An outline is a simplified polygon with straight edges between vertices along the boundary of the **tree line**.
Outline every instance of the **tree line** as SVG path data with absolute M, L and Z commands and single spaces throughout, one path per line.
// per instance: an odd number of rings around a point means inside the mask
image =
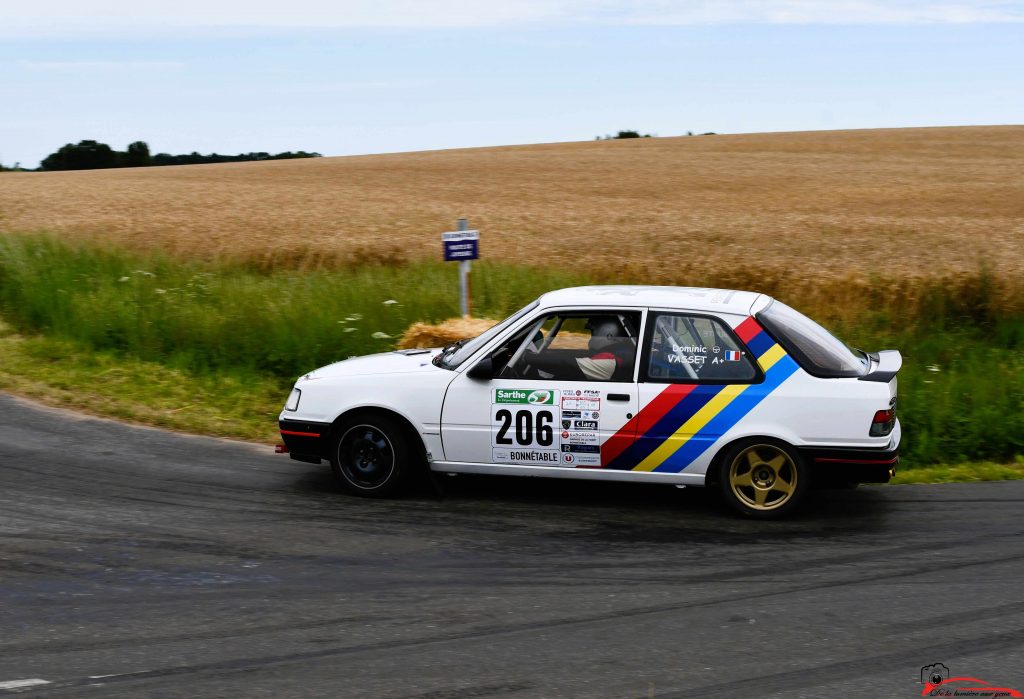
M 640 138 L 648 138 L 657 137 L 657 134 L 642 134 L 638 131 L 634 130 L 620 130 L 614 135 L 607 134 L 603 136 L 596 136 L 595 141 Z M 706 132 L 699 135 L 707 136 L 712 135 L 717 135 L 716 132 Z M 687 131 L 685 136 L 695 136 L 693 131 Z
M 164 153 L 151 154 L 148 144 L 143 141 L 137 141 L 128 145 L 125 151 L 114 151 L 109 145 L 92 140 L 83 140 L 76 144 L 68 143 L 42 160 L 38 169 L 44 171 L 101 169 L 114 168 L 200 164 L 322 157 L 320 153 L 301 151 L 289 151 L 273 154 L 266 152 L 253 152 L 231 155 L 213 153 L 206 155 L 197 152 L 175 155 Z

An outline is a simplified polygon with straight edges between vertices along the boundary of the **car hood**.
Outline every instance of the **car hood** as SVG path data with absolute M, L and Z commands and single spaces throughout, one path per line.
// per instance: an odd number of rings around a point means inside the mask
M 412 350 L 402 350 L 351 358 L 319 368 L 303 376 L 302 379 L 318 379 L 358 375 L 400 374 L 448 371 L 434 366 L 431 360 L 441 351 L 438 349 L 416 349 Z

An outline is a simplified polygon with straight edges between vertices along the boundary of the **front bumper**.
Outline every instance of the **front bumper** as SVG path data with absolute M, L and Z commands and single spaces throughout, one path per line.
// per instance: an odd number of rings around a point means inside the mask
M 282 419 L 278 421 L 282 439 L 288 450 L 290 458 L 300 461 L 319 464 L 326 456 L 328 430 L 332 426 L 328 423 L 323 423 Z

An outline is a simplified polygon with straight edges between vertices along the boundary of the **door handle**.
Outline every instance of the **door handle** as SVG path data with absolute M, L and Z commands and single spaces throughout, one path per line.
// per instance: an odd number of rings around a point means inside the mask
M 629 394 L 609 393 L 607 397 L 609 401 L 627 402 L 631 399 Z

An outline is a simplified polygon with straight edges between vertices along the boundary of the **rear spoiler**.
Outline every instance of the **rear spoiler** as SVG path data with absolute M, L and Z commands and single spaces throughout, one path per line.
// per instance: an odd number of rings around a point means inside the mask
M 902 357 L 899 351 L 891 350 L 868 354 L 875 368 L 874 370 L 858 378 L 859 380 L 887 383 L 895 377 L 902 365 Z

